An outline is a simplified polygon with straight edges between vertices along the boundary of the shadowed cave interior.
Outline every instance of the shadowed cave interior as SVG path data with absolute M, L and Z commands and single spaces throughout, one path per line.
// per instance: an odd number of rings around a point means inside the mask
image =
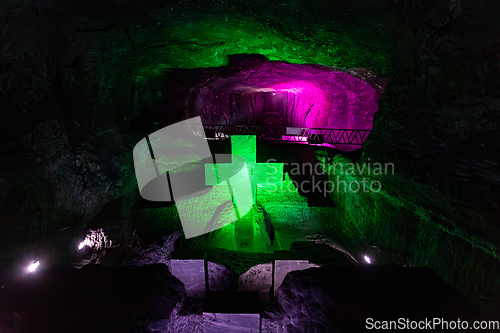
M 406 326 L 437 317 L 448 323 L 435 328 L 445 332 L 459 319 L 480 332 L 500 331 L 500 168 L 500 46 L 499 5 L 494 1 L 374 0 L 339 1 L 155 0 L 57 1 L 7 0 L 0 5 L 0 332 L 360 332 L 404 318 Z M 232 201 L 226 206 L 244 212 L 235 191 L 248 185 L 250 206 L 235 222 L 192 237 L 186 231 L 184 215 L 196 220 L 201 231 L 223 220 L 207 219 L 210 199 L 180 209 L 182 200 L 152 201 L 142 198 L 136 174 L 143 161 L 134 161 L 134 148 L 141 140 L 166 127 L 198 116 L 211 154 L 221 163 L 220 154 L 244 156 L 250 181 L 231 184 Z M 169 182 L 180 174 L 194 182 L 201 168 L 208 175 L 205 159 L 187 171 L 169 172 Z M 163 142 L 187 148 L 189 144 L 166 136 Z M 155 142 L 147 144 L 155 160 Z M 170 195 L 183 192 L 178 188 L 170 188 Z M 211 189 L 208 179 L 200 188 Z

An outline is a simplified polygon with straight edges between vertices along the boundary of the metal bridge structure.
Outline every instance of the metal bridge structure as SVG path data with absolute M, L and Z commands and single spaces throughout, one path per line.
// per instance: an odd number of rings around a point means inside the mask
M 344 129 L 312 128 L 291 127 L 281 126 L 253 125 L 221 125 L 203 124 L 202 126 L 196 125 L 188 125 L 188 130 L 199 131 L 203 128 L 207 139 L 216 140 L 224 140 L 228 139 L 233 135 L 256 135 L 257 138 L 270 141 L 289 142 L 315 144 L 324 144 L 337 145 L 341 144 L 362 146 L 368 137 L 370 130 L 362 129 Z

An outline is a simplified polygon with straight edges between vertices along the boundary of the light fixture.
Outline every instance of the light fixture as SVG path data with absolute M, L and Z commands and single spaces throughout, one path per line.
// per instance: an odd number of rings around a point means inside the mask
M 369 264 L 371 264 L 371 260 L 366 254 L 364 257 L 365 261 Z
M 27 271 L 31 273 L 32 273 L 36 271 L 40 264 L 41 263 L 37 260 L 38 261 L 34 261 L 27 267 Z

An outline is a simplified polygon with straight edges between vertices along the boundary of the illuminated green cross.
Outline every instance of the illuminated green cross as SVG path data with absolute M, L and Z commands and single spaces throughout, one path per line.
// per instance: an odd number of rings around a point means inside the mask
M 233 199 L 238 210 L 239 202 L 254 205 L 256 204 L 257 184 L 277 183 L 283 180 L 283 163 L 256 163 L 256 135 L 235 135 L 231 137 L 231 151 L 232 155 L 244 157 L 250 180 L 251 188 L 251 202 L 247 194 L 237 190 L 245 187 L 244 185 L 234 181 L 231 184 L 233 191 Z M 234 175 L 239 171 L 234 169 L 239 166 L 234 163 L 205 164 L 205 175 L 206 185 L 215 185 L 226 179 L 228 175 Z M 220 175 L 226 175 L 223 177 Z

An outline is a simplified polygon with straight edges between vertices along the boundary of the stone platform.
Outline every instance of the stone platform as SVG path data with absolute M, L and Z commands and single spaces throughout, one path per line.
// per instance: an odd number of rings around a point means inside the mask
M 185 286 L 187 296 L 195 298 L 204 298 L 207 287 L 206 270 L 206 251 L 187 251 L 189 252 L 174 253 L 174 257 L 171 261 L 171 273 L 181 281 Z

